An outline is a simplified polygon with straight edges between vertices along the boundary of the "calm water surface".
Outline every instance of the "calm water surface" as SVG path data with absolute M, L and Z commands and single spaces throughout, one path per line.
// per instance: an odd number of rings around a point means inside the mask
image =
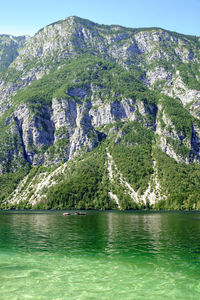
M 133 212 L 88 212 L 86 216 L 63 216 L 61 212 L 0 212 L 0 299 L 49 299 L 71 299 L 82 299 L 86 300 L 93 299 L 157 299 L 161 300 L 168 299 L 200 299 L 200 213 L 179 212 L 173 213 Z

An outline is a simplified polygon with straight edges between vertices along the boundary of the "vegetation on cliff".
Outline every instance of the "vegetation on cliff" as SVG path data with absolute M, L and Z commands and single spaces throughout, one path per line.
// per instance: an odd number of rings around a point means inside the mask
M 167 209 L 200 209 L 199 187 L 200 183 L 200 122 L 199 117 L 200 85 L 199 38 L 166 31 L 159 28 L 134 29 L 117 26 L 105 26 L 75 17 L 71 17 L 65 20 L 52 24 L 41 30 L 30 40 L 24 37 L 15 38 L 7 36 L 0 36 L 0 97 L 1 101 L 0 120 L 0 181 L 1 187 L 0 196 L 1 208 L 86 209 L 135 209 L 144 208 Z

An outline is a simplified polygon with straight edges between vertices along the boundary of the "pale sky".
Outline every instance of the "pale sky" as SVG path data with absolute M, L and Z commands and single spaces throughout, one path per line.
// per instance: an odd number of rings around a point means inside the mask
M 0 0 L 1 13 L 0 22 L 0 34 L 25 35 L 23 34 L 33 35 L 41 28 L 49 24 L 71 16 L 78 16 L 102 24 L 118 24 L 127 27 L 137 28 L 140 27 L 159 27 L 181 33 L 200 36 L 200 0 L 113 0 L 30 0 Z

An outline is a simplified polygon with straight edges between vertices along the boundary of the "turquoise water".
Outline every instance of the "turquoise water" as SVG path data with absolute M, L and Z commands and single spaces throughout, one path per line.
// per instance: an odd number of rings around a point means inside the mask
M 178 212 L 173 213 L 133 212 L 88 212 L 86 216 L 63 216 L 61 212 L 0 212 L 0 299 L 56 299 L 107 299 L 196 299 L 200 300 L 200 213 Z

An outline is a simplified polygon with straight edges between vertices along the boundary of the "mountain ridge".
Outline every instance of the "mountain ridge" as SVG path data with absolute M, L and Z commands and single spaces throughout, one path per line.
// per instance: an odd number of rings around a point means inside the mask
M 130 209 L 147 207 L 185 209 L 199 209 L 200 205 L 198 196 L 200 167 L 200 49 L 199 38 L 186 36 L 161 29 L 132 29 L 115 25 L 102 25 L 76 17 L 71 17 L 46 26 L 29 39 L 16 57 L 0 75 L 0 172 L 0 184 L 6 189 L 0 196 L 2 208 L 22 207 L 35 208 L 84 208 L 107 209 L 111 208 Z M 40 183 L 41 176 L 44 176 L 44 184 Z M 50 179 L 45 184 L 45 175 Z M 181 189 L 177 183 L 181 181 Z M 96 171 L 92 172 L 90 165 Z

